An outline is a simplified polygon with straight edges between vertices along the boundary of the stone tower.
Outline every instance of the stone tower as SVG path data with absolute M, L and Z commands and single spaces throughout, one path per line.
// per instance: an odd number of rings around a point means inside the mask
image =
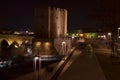
M 68 10 L 59 8 L 47 7 L 36 7 L 35 10 L 35 25 L 34 30 L 35 34 L 41 38 L 56 38 L 65 37 L 67 32 L 67 11 Z

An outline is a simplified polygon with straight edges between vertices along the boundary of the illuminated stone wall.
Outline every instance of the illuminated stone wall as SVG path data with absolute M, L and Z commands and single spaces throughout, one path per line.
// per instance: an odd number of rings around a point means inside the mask
M 59 8 L 45 7 L 36 7 L 35 10 L 35 26 L 34 30 L 35 34 L 36 34 L 43 38 L 52 38 L 65 37 L 67 32 L 67 11 L 68 10 Z
M 32 39 L 35 37 L 31 36 L 26 36 L 14 35 L 2 35 L 1 33 L 0 38 L 0 44 L 2 40 L 6 40 L 9 44 L 10 46 L 15 40 L 18 44 L 22 44 L 25 40 L 28 40 L 32 42 Z
M 4 35 L 0 34 L 0 52 L 1 52 L 0 55 L 2 53 L 1 50 L 2 51 L 1 47 L 1 43 L 4 39 L 5 40 L 8 42 L 9 46 L 15 42 L 16 43 L 15 47 L 18 48 L 13 50 L 12 48 L 12 53 L 21 54 L 26 54 L 24 53 L 25 51 L 25 46 L 23 46 L 23 42 L 24 44 L 26 40 L 27 41 L 32 42 L 32 41 L 34 37 L 32 36 L 24 36 L 20 35 L 22 36 L 18 35 Z

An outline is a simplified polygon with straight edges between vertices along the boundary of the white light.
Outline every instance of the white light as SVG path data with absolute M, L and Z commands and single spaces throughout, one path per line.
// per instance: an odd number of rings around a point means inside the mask
M 99 38 L 102 36 L 98 35 L 98 39 Z
M 39 58 L 40 57 L 35 57 L 34 60 L 38 60 Z
M 103 34 L 103 38 L 106 38 L 105 34 L 104 36 Z
M 28 43 L 29 41 L 30 40 L 26 40 L 25 43 Z
M 28 33 L 28 31 L 25 32 Z
M 118 37 L 119 39 L 120 37 L 120 36 Z
M 117 29 L 120 30 L 120 27 Z
M 65 44 L 67 42 L 63 41 L 62 44 Z
M 72 39 L 74 39 L 74 36 L 72 36 Z
M 109 35 L 111 35 L 110 31 L 108 34 Z
M 16 46 L 15 44 L 15 48 L 18 48 L 17 44 Z

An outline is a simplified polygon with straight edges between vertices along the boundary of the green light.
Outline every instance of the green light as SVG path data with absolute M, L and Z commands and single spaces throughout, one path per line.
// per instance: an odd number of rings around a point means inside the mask
M 93 38 L 94 40 L 97 36 L 97 33 L 91 33 L 92 40 Z

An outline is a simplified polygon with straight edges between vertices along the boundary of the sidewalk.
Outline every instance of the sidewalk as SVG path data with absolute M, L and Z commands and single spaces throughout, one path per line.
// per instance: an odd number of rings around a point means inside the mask
M 83 52 L 79 55 L 78 56 L 69 68 L 60 76 L 58 80 L 106 80 L 106 79 L 102 70 L 97 60 L 95 54 L 94 56 L 94 52 L 92 55 L 87 52 L 86 51 L 85 49 L 84 51 L 81 51 Z M 80 52 L 80 49 L 78 49 L 73 53 L 76 54 Z

